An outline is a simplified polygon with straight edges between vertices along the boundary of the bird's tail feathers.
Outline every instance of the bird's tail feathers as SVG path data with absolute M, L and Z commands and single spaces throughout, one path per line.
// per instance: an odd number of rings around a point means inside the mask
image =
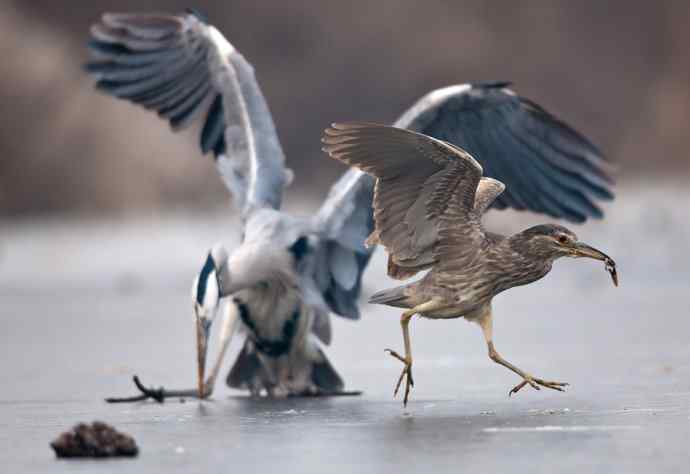
M 313 362 L 311 375 L 311 379 L 315 386 L 321 391 L 325 393 L 338 393 L 343 391 L 344 386 L 344 382 L 332 365 L 322 350 L 319 347 L 318 352 L 318 360 Z
M 252 393 L 275 386 L 275 381 L 271 381 L 269 376 L 251 342 L 247 339 L 227 377 L 226 382 L 229 387 L 239 389 L 249 389 Z M 343 392 L 344 382 L 321 349 L 317 347 L 313 357 L 308 357 L 307 367 L 311 366 L 309 379 L 320 392 L 333 394 Z M 296 391 L 297 395 L 302 392 Z
M 229 373 L 226 380 L 227 385 L 232 388 L 245 389 L 251 389 L 256 385 L 257 381 L 261 376 L 263 368 L 257 354 L 247 338 L 243 347 Z
M 406 285 L 383 290 L 375 293 L 370 297 L 368 302 L 374 304 L 382 304 L 397 307 L 405 307 L 404 303 L 407 297 L 405 291 Z

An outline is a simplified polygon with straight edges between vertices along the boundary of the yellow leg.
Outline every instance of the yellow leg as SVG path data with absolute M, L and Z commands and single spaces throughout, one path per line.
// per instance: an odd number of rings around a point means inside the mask
M 412 374 L 412 358 L 411 343 L 409 333 L 409 324 L 412 317 L 416 314 L 431 311 L 442 307 L 437 301 L 433 300 L 404 311 L 400 319 L 403 336 L 405 353 L 404 357 L 399 354 L 395 351 L 391 349 L 384 350 L 395 358 L 399 360 L 405 365 L 397 382 L 394 392 L 394 397 L 396 396 L 402 383 L 405 378 L 405 392 L 403 402 L 405 407 L 409 398 L 410 389 L 414 386 L 414 382 Z
M 405 366 L 403 369 L 395 387 L 394 393 L 394 397 L 396 396 L 404 378 L 406 380 L 405 393 L 403 402 L 405 407 L 408 400 L 410 389 L 414 384 L 412 373 L 412 357 L 409 333 L 409 323 L 415 312 L 405 311 L 402 315 L 400 320 L 403 334 L 405 353 L 405 357 L 403 357 L 395 351 L 391 349 L 386 349 L 385 351 L 402 362 Z
M 509 391 L 509 396 L 517 392 L 527 385 L 529 385 L 536 390 L 540 390 L 540 386 L 559 391 L 564 391 L 564 387 L 569 383 L 561 382 L 549 381 L 537 378 L 522 370 L 501 357 L 499 353 L 495 349 L 492 338 L 493 331 L 492 324 L 492 315 L 490 307 L 485 309 L 477 320 L 483 332 L 488 348 L 489 356 L 492 361 L 505 367 L 522 377 L 524 380 Z

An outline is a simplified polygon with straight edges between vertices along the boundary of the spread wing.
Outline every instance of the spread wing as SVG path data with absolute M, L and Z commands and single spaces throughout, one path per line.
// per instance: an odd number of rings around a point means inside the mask
M 372 202 L 374 183 L 374 178 L 356 169 L 350 169 L 333 185 L 327 198 L 314 218 L 314 227 L 321 237 L 319 241 L 319 253 L 321 261 L 315 268 L 314 278 L 328 306 L 334 314 L 353 319 L 358 319 L 360 314 L 357 304 L 361 289 L 361 279 L 374 248 L 367 248 L 364 243 L 374 229 L 374 222 L 372 212 Z
M 508 189 L 494 201 L 494 207 L 500 209 L 509 207 L 521 210 L 526 209 L 575 222 L 584 222 L 588 217 L 600 218 L 603 214 L 596 201 L 613 199 L 611 171 L 613 167 L 603 159 L 600 152 L 590 141 L 535 103 L 516 94 L 508 88 L 508 83 L 491 83 L 458 85 L 432 91 L 417 102 L 396 121 L 396 126 L 416 131 L 453 144 L 478 157 L 486 175 L 504 182 Z
M 106 93 L 156 111 L 160 117 L 168 120 L 173 130 L 181 130 L 197 120 L 204 122 L 199 138 L 202 153 L 213 152 L 218 169 L 237 206 L 245 214 L 261 207 L 280 208 L 283 190 L 291 174 L 284 168 L 284 155 L 276 133 L 272 117 L 253 73 L 253 68 L 217 29 L 193 13 L 178 15 L 152 14 L 120 14 L 106 13 L 91 29 L 90 51 L 92 60 L 85 67 L 97 80 L 96 88 Z
M 453 243 L 476 248 L 483 237 L 480 221 L 481 213 L 475 212 L 475 202 L 478 195 L 483 203 L 487 197 L 477 191 L 482 175 L 482 168 L 472 156 L 457 147 L 425 135 L 397 128 L 367 123 L 332 124 L 324 133 L 324 149 L 331 157 L 358 168 L 376 178 L 373 202 L 374 209 L 375 229 L 368 243 L 383 243 L 389 254 L 389 274 L 396 278 L 406 278 L 438 262 L 437 246 L 449 244 L 438 232 L 451 226 L 462 229 L 462 242 Z M 444 215 L 452 211 L 452 224 Z

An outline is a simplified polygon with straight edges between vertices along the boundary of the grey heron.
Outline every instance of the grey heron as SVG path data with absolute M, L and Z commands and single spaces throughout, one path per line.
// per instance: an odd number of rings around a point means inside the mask
M 375 293 L 369 302 L 406 309 L 401 317 L 405 356 L 388 349 L 389 354 L 402 362 L 404 367 L 395 387 L 395 395 L 405 379 L 404 405 L 406 406 L 413 381 L 409 322 L 414 315 L 435 319 L 464 318 L 478 323 L 483 332 L 491 359 L 519 375 L 523 380 L 508 393 L 516 393 L 527 384 L 538 390 L 540 386 L 562 391 L 567 383 L 545 380 L 531 375 L 502 358 L 496 350 L 493 341 L 491 302 L 494 296 L 510 288 L 531 283 L 543 277 L 550 271 L 555 260 L 561 257 L 586 257 L 604 261 L 616 286 L 617 276 L 613 260 L 602 252 L 579 241 L 573 232 L 559 225 L 538 225 L 509 237 L 486 231 L 481 222 L 482 216 L 507 189 L 502 181 L 483 176 L 484 170 L 471 154 L 456 145 L 415 132 L 371 123 L 334 124 L 324 132 L 324 150 L 334 158 L 368 173 L 376 179 L 374 198 L 375 230 L 368 241 L 383 244 L 389 254 L 391 277 L 409 277 L 422 270 L 431 270 L 417 281 Z M 487 163 L 494 163 L 487 154 Z
M 96 89 L 157 111 L 176 131 L 203 117 L 200 141 L 201 152 L 214 154 L 216 166 L 243 220 L 242 243 L 230 253 L 218 243 L 209 252 L 191 290 L 197 329 L 198 395 L 203 398 L 211 394 L 226 350 L 239 320 L 248 337 L 227 378 L 228 385 L 274 396 L 341 392 L 344 383 L 326 357 L 317 340 L 329 345 L 331 338 L 329 313 L 352 319 L 360 318 L 357 301 L 361 288 L 361 276 L 372 252 L 362 244 L 373 226 L 370 202 L 373 180 L 354 169 L 345 173 L 335 184 L 316 215 L 302 218 L 280 211 L 283 191 L 291 179 L 273 121 L 250 64 L 219 32 L 196 13 L 178 15 L 152 14 L 103 14 L 101 21 L 92 26 L 90 46 L 92 59 L 85 68 L 97 78 Z M 211 325 L 219 313 L 223 313 L 218 357 L 206 379 L 206 362 Z

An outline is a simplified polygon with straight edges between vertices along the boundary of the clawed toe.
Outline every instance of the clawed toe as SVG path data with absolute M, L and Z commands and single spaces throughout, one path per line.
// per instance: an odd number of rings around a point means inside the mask
M 540 390 L 540 387 L 533 381 L 529 379 L 524 379 L 524 380 L 514 387 L 509 391 L 509 397 L 521 390 L 524 386 L 529 385 L 536 390 Z
M 395 351 L 391 349 L 384 350 L 393 357 L 401 361 L 405 366 L 402 371 L 399 377 L 394 390 L 394 397 L 396 397 L 400 388 L 402 384 L 403 380 L 405 380 L 405 391 L 403 403 L 405 407 L 409 397 L 410 390 L 414 385 L 414 380 L 412 374 L 412 362 L 410 359 L 409 361 L 403 357 Z
M 554 390 L 561 391 L 565 391 L 565 387 L 569 385 L 568 383 L 564 382 L 547 381 L 540 379 L 535 379 L 536 382 L 540 385 Z
M 404 363 L 404 364 L 408 364 L 407 363 L 406 359 L 395 351 L 391 349 L 385 349 L 384 352 L 388 353 L 388 354 Z
M 522 382 L 521 382 L 509 391 L 509 396 L 519 391 L 527 385 L 529 385 L 536 390 L 540 390 L 540 387 L 545 387 L 550 389 L 559 391 L 564 392 L 566 386 L 570 384 L 563 382 L 547 381 L 539 378 L 527 377 L 529 378 L 524 378 Z

